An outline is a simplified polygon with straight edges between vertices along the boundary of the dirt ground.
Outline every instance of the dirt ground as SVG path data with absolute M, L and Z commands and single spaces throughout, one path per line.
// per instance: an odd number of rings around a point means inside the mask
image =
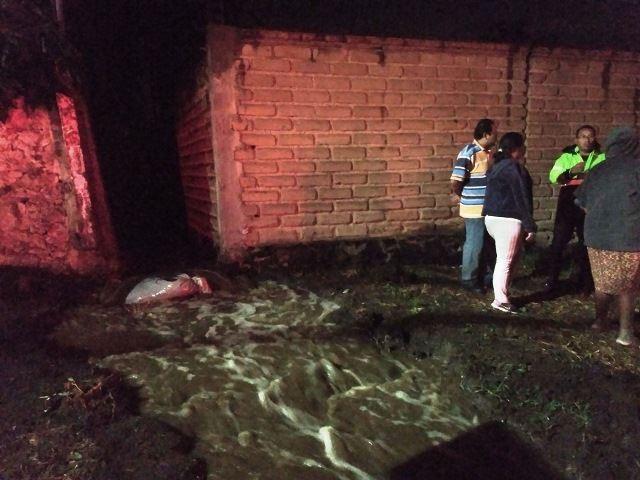
M 544 257 L 539 250 L 530 252 L 525 258 L 514 285 L 516 300 L 524 307 L 521 316 L 510 316 L 489 312 L 490 297 L 461 291 L 456 282 L 457 242 L 447 241 L 378 242 L 289 249 L 270 249 L 255 253 L 250 262 L 238 269 L 223 271 L 230 282 L 267 278 L 310 291 L 341 304 L 349 330 L 367 338 L 382 351 L 402 349 L 420 358 L 438 357 L 461 376 L 460 388 L 471 394 L 485 415 L 484 422 L 495 421 L 508 426 L 564 478 L 591 479 L 640 479 L 640 465 L 637 454 L 640 448 L 640 392 L 638 351 L 616 346 L 614 324 L 609 332 L 595 334 L 588 329 L 593 317 L 593 297 L 586 298 L 572 291 L 568 280 L 559 294 L 545 300 L 539 293 L 544 279 L 540 273 Z M 86 353 L 60 349 L 46 335 L 78 304 L 96 304 L 118 296 L 106 295 L 102 283 L 19 270 L 1 272 L 0 314 L 0 476 L 1 480 L 108 479 L 206 479 L 208 465 L 193 455 L 192 441 L 158 421 L 137 414 L 136 393 L 106 372 L 93 370 Z M 464 478 L 490 478 L 472 475 Z

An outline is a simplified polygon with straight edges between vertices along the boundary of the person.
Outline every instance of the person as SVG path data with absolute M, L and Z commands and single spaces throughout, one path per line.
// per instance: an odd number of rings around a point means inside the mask
M 619 334 L 615 342 L 622 345 L 637 345 L 638 341 L 634 334 L 632 324 L 636 297 L 640 288 L 640 138 L 633 127 L 623 127 L 612 130 L 605 142 L 607 161 L 595 167 L 575 193 L 576 201 L 586 212 L 584 231 L 595 287 L 595 322 L 592 327 L 598 331 L 605 327 L 610 306 L 614 298 L 618 296 L 619 324 Z
M 548 275 L 544 288 L 544 293 L 551 294 L 557 289 L 558 280 L 562 264 L 563 251 L 575 233 L 577 238 L 576 263 L 579 288 L 585 293 L 590 293 L 593 287 L 593 281 L 590 272 L 583 232 L 585 214 L 574 202 L 574 192 L 582 182 L 587 172 L 605 160 L 605 155 L 601 151 L 597 141 L 595 128 L 590 125 L 581 125 L 576 132 L 576 143 L 565 148 L 555 162 L 549 174 L 550 183 L 561 185 L 557 203 L 552 242 L 550 246 L 548 260 L 549 268 Z
M 465 289 L 478 293 L 484 293 L 484 274 L 488 264 L 487 249 L 485 245 L 485 228 L 482 210 L 484 200 L 486 181 L 486 173 L 491 160 L 491 150 L 495 145 L 497 137 L 497 126 L 493 120 L 484 118 L 479 121 L 474 130 L 474 138 L 473 142 L 464 146 L 459 153 L 455 162 L 451 177 L 452 190 L 455 198 L 459 203 L 459 214 L 463 218 L 465 227 L 465 241 L 463 245 L 463 250 L 461 274 L 461 284 Z
M 536 227 L 532 214 L 532 180 L 524 164 L 524 140 L 521 134 L 514 132 L 508 132 L 500 140 L 498 151 L 495 156 L 492 168 L 488 171 L 485 200 L 483 210 L 486 228 L 489 234 L 495 240 L 496 258 L 493 279 L 494 301 L 490 304 L 493 309 L 510 313 L 518 313 L 509 298 L 509 285 L 524 241 L 534 242 Z

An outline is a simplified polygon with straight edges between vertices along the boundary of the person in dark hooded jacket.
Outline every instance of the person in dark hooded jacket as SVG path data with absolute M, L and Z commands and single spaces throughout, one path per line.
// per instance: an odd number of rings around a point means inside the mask
M 586 211 L 584 235 L 595 285 L 596 318 L 593 328 L 599 331 L 606 326 L 608 312 L 613 299 L 617 296 L 619 303 L 619 333 L 616 342 L 622 345 L 637 345 L 638 341 L 633 332 L 633 318 L 635 303 L 640 287 L 640 138 L 634 127 L 619 127 L 610 133 L 605 143 L 606 161 L 593 169 L 575 193 L 576 203 Z
M 493 277 L 494 300 L 491 304 L 491 308 L 509 313 L 518 313 L 509 300 L 508 290 L 513 270 L 517 262 L 523 241 L 533 241 L 536 228 L 532 215 L 532 183 L 530 175 L 524 166 L 524 139 L 518 132 L 508 132 L 500 139 L 498 152 L 494 157 L 494 163 L 487 175 L 487 182 L 483 212 L 486 228 L 490 236 L 495 240 L 496 260 Z

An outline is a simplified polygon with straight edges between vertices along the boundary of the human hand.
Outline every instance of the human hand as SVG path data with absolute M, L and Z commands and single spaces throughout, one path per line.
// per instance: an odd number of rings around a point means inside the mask
M 535 241 L 535 232 L 527 232 L 525 239 L 525 242 L 530 243 L 534 243 Z
M 457 204 L 460 202 L 461 198 L 460 196 L 455 193 L 451 193 L 453 194 L 450 194 L 450 200 L 452 204 Z
M 584 168 L 585 162 L 583 161 L 575 165 L 570 169 L 570 173 L 573 174 L 579 174 L 584 172 Z

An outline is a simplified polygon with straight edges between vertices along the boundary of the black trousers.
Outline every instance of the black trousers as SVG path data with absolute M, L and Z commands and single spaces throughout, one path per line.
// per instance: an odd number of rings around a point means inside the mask
M 561 270 L 563 251 L 576 233 L 577 241 L 576 255 L 574 261 L 577 268 L 578 282 L 582 287 L 590 288 L 593 284 L 586 246 L 584 244 L 584 223 L 585 215 L 583 210 L 574 204 L 574 192 L 578 186 L 566 186 L 561 188 L 558 201 L 552 241 L 549 251 L 549 266 L 548 281 L 552 283 L 557 282 Z

